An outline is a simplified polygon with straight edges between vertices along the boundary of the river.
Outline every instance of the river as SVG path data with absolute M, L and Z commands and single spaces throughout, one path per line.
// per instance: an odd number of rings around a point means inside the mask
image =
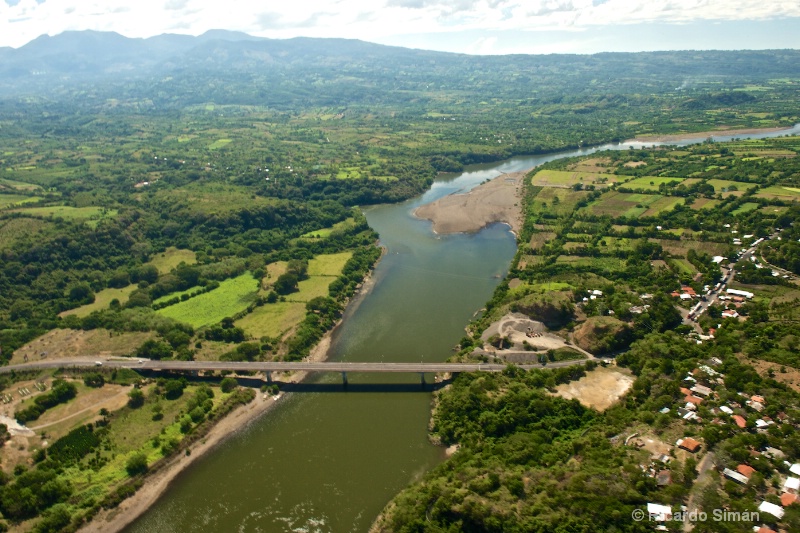
M 349 375 L 350 386 L 345 390 L 336 375 L 317 379 L 303 391 L 285 396 L 276 410 L 250 424 L 179 476 L 156 504 L 126 530 L 139 533 L 190 531 L 339 532 L 365 532 L 389 499 L 444 458 L 443 450 L 428 443 L 427 434 L 431 394 L 421 389 L 418 376 Z M 436 236 L 430 229 L 430 223 L 410 216 L 416 207 L 451 193 L 467 190 L 499 173 L 524 170 L 554 159 L 588 154 L 602 149 L 622 149 L 660 144 L 650 142 L 617 144 L 534 157 L 519 157 L 495 164 L 470 167 L 466 172 L 437 179 L 428 192 L 404 203 L 365 208 L 368 224 L 378 232 L 387 252 L 374 271 L 374 288 L 347 312 L 343 325 L 334 333 L 330 360 L 415 362 L 446 360 L 464 333 L 464 327 L 488 299 L 506 273 L 517 246 L 507 226 L 497 224 L 471 235 Z M 736 137 L 753 138 L 800 133 L 800 124 L 789 130 Z M 686 146 L 702 139 L 668 143 Z M 730 136 L 714 138 L 719 141 L 730 140 Z

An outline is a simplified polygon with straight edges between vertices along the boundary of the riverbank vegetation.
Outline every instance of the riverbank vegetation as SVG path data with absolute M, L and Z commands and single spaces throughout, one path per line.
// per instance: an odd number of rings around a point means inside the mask
M 743 520 L 696 522 L 694 531 L 750 531 L 763 525 L 788 531 L 800 527 L 800 509 L 787 485 L 800 459 L 800 362 L 795 355 L 796 305 L 800 290 L 792 260 L 800 205 L 790 195 L 798 183 L 800 140 L 793 138 L 701 144 L 679 149 L 668 147 L 601 153 L 590 157 L 552 162 L 532 173 L 525 195 L 526 222 L 511 271 L 461 344 L 457 359 L 502 360 L 514 354 L 513 338 L 496 348 L 480 334 L 511 311 L 545 324 L 552 334 L 605 357 L 602 363 L 627 368 L 636 379 L 622 400 L 601 411 L 587 407 L 587 397 L 564 401 L 558 385 L 569 368 L 523 371 L 511 365 L 502 375 L 462 374 L 436 397 L 431 436 L 444 445 L 459 445 L 457 453 L 393 500 L 373 529 L 385 531 L 651 531 L 653 523 L 646 519 L 649 502 L 711 515 L 716 508 L 748 513 Z M 570 184 L 574 197 L 542 201 L 557 172 L 585 172 L 589 166 L 615 178 L 602 190 L 579 180 Z M 656 213 L 617 206 L 601 213 L 595 207 L 616 202 L 621 194 L 636 195 L 639 205 L 652 205 L 647 198 L 670 198 L 671 206 Z M 706 314 L 690 314 L 718 283 L 745 293 L 718 292 Z M 762 502 L 778 505 L 779 513 L 759 512 Z M 670 531 L 682 530 L 684 522 L 660 522 Z M 718 202 L 710 210 L 696 204 L 704 198 Z M 633 520 L 636 509 L 645 512 L 645 522 Z M 755 254 L 740 253 L 755 244 Z

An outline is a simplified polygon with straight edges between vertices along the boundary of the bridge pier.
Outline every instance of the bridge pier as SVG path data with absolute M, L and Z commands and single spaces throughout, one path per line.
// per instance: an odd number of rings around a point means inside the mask
M 344 372 L 343 370 L 342 375 L 343 385 L 346 387 L 348 385 L 347 372 Z
M 271 384 L 272 382 L 272 375 L 271 377 L 272 372 L 270 371 L 265 371 L 267 382 L 267 383 Z
M 425 374 L 424 372 L 420 372 L 421 386 L 424 391 L 426 383 L 425 378 Z

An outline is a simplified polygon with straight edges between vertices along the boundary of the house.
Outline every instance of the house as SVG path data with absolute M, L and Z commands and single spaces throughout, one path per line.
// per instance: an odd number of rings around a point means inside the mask
M 746 404 L 748 406 L 752 409 L 758 412 L 760 412 L 764 409 L 764 405 L 758 402 L 751 401 L 747 401 Z
M 763 501 L 758 508 L 759 512 L 767 513 L 772 515 L 779 519 L 783 517 L 784 513 L 784 509 L 778 505 L 765 501 Z
M 790 505 L 800 502 L 800 498 L 795 494 L 785 493 L 781 495 L 780 501 L 783 507 L 787 507 Z
M 783 491 L 792 494 L 797 494 L 798 490 L 800 490 L 800 478 L 788 477 L 783 486 Z
M 676 442 L 676 446 L 692 453 L 696 453 L 700 449 L 701 445 L 698 441 L 690 437 L 684 437 L 686 438 L 680 439 Z
M 647 510 L 649 519 L 654 521 L 661 522 L 671 520 L 672 514 L 671 507 L 664 505 L 652 503 L 647 503 Z
M 749 299 L 752 299 L 754 295 L 752 292 L 728 288 L 726 291 L 729 295 L 736 296 L 741 296 L 745 297 Z
M 733 310 L 729 310 L 725 309 L 721 314 L 722 318 L 738 318 L 739 315 L 737 311 Z
M 733 411 L 730 407 L 726 406 L 720 406 L 719 410 L 729 415 L 733 415 Z
M 755 469 L 745 464 L 739 464 L 736 469 L 739 473 L 743 475 L 749 479 L 755 471 Z
M 738 415 L 733 415 L 732 417 L 734 421 L 738 427 L 744 429 L 746 426 L 746 421 L 742 416 Z
M 657 473 L 656 478 L 656 482 L 658 486 L 666 486 L 672 484 L 671 473 L 669 470 L 662 470 Z
M 708 387 L 701 385 L 696 385 L 690 389 L 693 392 L 705 397 L 707 397 L 711 395 L 713 391 Z
M 692 297 L 690 294 L 686 293 L 683 293 L 679 296 L 681 300 L 687 301 L 692 299 Z
M 723 471 L 723 475 L 728 478 L 736 482 L 744 485 L 749 481 L 747 477 L 735 471 L 725 468 Z
M 756 530 L 754 527 L 754 532 L 757 533 L 777 533 L 777 532 L 765 526 L 762 526 Z
M 686 400 L 687 404 L 700 405 L 703 401 L 703 399 L 692 395 L 685 397 L 685 402 Z
M 766 403 L 764 397 L 759 395 L 754 395 L 749 399 L 754 402 L 758 402 L 762 404 L 764 404 Z

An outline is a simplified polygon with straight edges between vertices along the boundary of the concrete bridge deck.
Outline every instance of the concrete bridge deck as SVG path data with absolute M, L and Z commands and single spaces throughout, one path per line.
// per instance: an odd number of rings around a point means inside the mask
M 77 358 L 53 360 L 43 360 L 0 367 L 0 373 L 57 368 L 127 368 L 137 370 L 182 371 L 186 372 L 199 371 L 266 372 L 331 372 L 348 373 L 352 372 L 369 373 L 417 373 L 498 372 L 507 368 L 505 364 L 447 363 L 334 362 L 238 362 L 216 361 L 164 361 L 130 358 Z M 524 369 L 540 368 L 556 368 L 580 364 L 584 364 L 586 360 L 552 362 L 544 366 L 537 364 L 517 366 Z

